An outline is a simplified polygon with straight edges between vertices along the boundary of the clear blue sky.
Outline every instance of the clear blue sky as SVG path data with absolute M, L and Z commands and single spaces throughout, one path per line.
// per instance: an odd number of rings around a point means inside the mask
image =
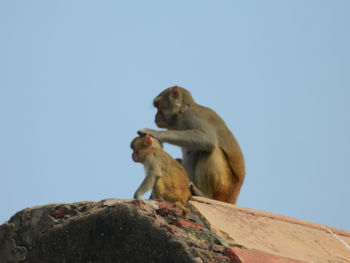
M 163 89 L 176 84 L 189 89 L 198 103 L 210 107 L 219 113 L 238 139 L 246 158 L 247 174 L 238 205 L 268 211 L 340 228 L 350 230 L 350 45 L 350 1 L 279 1 L 94 1 L 0 0 L 0 222 L 7 220 L 17 211 L 30 206 L 52 203 L 88 200 L 96 201 L 107 198 L 130 198 L 143 179 L 143 166 L 132 162 L 129 144 L 139 128 L 155 128 L 152 100 Z M 175 157 L 180 157 L 180 151 L 175 147 L 165 147 Z

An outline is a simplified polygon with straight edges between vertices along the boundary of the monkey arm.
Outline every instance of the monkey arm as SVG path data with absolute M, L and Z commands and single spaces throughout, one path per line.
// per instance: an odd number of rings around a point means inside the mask
M 141 199 L 142 196 L 148 191 L 152 189 L 156 182 L 157 178 L 158 178 L 160 173 L 156 170 L 154 169 L 149 169 L 147 172 L 146 178 L 143 181 L 139 187 L 136 191 L 134 195 L 134 199 Z
M 141 199 L 142 196 L 148 191 L 152 189 L 154 185 L 156 180 L 156 176 L 152 175 L 147 175 L 147 176 L 139 187 L 136 191 L 134 195 L 134 199 Z
M 188 150 L 203 151 L 209 151 L 207 152 L 213 151 L 217 144 L 217 140 L 215 134 L 216 133 L 208 132 L 213 129 L 208 129 L 208 131 L 204 132 L 198 129 L 186 130 L 178 130 L 158 131 L 146 128 L 137 132 L 140 134 L 147 134 L 151 136 L 156 138 L 162 142 L 164 142 L 179 146 Z

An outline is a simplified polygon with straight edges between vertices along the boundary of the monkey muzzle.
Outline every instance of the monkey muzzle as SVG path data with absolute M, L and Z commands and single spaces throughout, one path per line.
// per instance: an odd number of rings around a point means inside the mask
M 135 162 L 139 162 L 138 161 L 137 155 L 134 151 L 131 156 L 133 161 Z
M 159 110 L 158 110 L 155 116 L 155 121 L 156 125 L 160 128 L 166 128 L 167 126 L 166 122 L 165 121 L 164 114 Z

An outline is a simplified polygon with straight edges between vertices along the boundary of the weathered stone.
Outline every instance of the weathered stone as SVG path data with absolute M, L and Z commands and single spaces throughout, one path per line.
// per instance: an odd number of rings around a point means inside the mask
M 52 214 L 50 215 L 56 219 L 62 218 L 70 213 L 68 212 L 70 211 L 68 211 L 64 209 L 58 209 L 54 211 L 51 213 Z
M 167 224 L 166 227 L 170 233 L 171 232 L 173 234 L 181 232 L 183 232 L 183 230 L 174 225 L 171 225 Z
M 213 258 L 214 262 L 221 263 L 225 263 L 225 262 L 229 263 L 232 262 L 230 258 L 226 256 L 213 256 Z
M 220 253 L 224 253 L 225 249 L 225 247 L 223 246 L 216 245 L 212 246 L 212 251 Z
M 236 248 L 228 248 L 225 250 L 225 254 L 229 259 L 230 257 L 231 262 L 244 263 L 306 263 L 301 261 L 300 261 L 282 257 L 269 254 L 257 251 L 243 249 L 235 247 Z
M 161 216 L 156 213 L 153 213 L 151 216 L 155 218 L 155 220 L 161 224 L 166 225 L 167 225 L 167 221 Z
M 183 215 L 181 210 L 172 204 L 165 202 L 133 200 L 107 199 L 100 202 L 83 202 L 68 204 L 55 204 L 25 209 L 17 213 L 7 222 L 0 226 L 0 263 L 35 262 L 72 263 L 163 262 L 222 263 L 226 262 L 237 263 L 298 263 L 302 262 L 313 263 L 350 263 L 350 233 L 332 228 L 273 214 L 240 207 L 204 198 L 194 198 L 190 201 L 191 214 Z
M 246 250 L 233 249 L 236 256 L 241 252 L 243 259 L 247 255 L 257 255 L 248 253 L 254 251 L 259 251 L 263 253 L 258 255 L 273 255 L 285 260 L 285 258 L 292 259 L 296 261 L 274 261 L 277 262 L 285 262 L 350 263 L 350 233 L 346 231 L 336 229 L 288 217 L 242 207 L 200 197 L 194 197 L 190 202 L 193 211 L 197 212 L 212 232 L 224 239 L 228 246 L 244 248 Z M 246 259 L 242 262 L 260 262 Z M 243 252 L 246 252 L 244 257 Z
M 185 219 L 181 218 L 176 218 L 172 223 L 177 226 L 180 227 L 185 228 L 189 228 L 204 229 L 205 227 L 203 225 L 195 223 Z
M 23 262 L 32 263 L 87 263 L 144 262 L 200 262 L 199 255 L 206 257 L 212 263 L 213 253 L 209 251 L 203 251 L 203 247 L 208 247 L 215 238 L 210 231 L 198 235 L 194 232 L 186 232 L 188 228 L 182 228 L 169 224 L 168 220 L 172 220 L 177 217 L 178 212 L 171 212 L 169 219 L 163 218 L 155 212 L 159 208 L 158 202 L 133 200 L 108 199 L 100 202 L 86 202 L 67 204 L 55 204 L 25 209 L 14 215 L 9 221 L 0 226 L 0 263 L 11 263 Z M 162 201 L 159 207 L 174 211 L 179 209 Z
M 97 203 L 84 213 L 77 212 L 79 204 L 75 204 L 75 216 L 69 216 L 63 220 L 62 215 L 67 216 L 62 209 L 56 210 L 54 204 L 37 208 L 26 209 L 18 213 L 7 223 L 0 226 L 0 262 L 5 263 L 27 262 L 29 263 L 52 262 L 80 263 L 97 262 L 194 262 L 188 249 L 172 235 L 155 224 L 153 219 L 144 215 L 142 211 L 129 204 L 123 203 L 116 204 L 112 207 L 104 207 L 102 203 Z M 53 213 L 61 221 L 56 221 Z
M 162 216 L 169 216 L 167 215 L 176 216 L 180 216 L 183 214 L 182 210 L 177 207 L 174 205 L 170 203 L 166 202 L 162 201 L 164 202 L 159 202 L 159 208 L 156 210 L 157 214 L 161 215 Z

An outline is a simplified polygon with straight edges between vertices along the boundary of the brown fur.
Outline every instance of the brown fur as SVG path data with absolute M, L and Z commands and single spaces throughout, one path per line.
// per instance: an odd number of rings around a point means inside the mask
M 148 129 L 141 130 L 139 134 L 148 134 L 158 139 L 163 142 L 167 142 L 182 147 L 183 157 L 182 163 L 186 169 L 190 179 L 200 191 L 202 191 L 207 197 L 230 203 L 236 203 L 245 175 L 245 168 L 243 155 L 239 146 L 235 138 L 222 119 L 213 110 L 195 103 L 189 91 L 180 87 L 175 86 L 165 90 L 156 97 L 154 101 L 154 105 L 158 110 L 155 118 L 156 126 L 168 129 L 167 131 L 159 131 Z
M 164 200 L 173 203 L 183 210 L 186 214 L 189 210 L 185 206 L 188 202 L 191 196 L 189 188 L 189 180 L 185 169 L 167 153 L 162 148 L 160 144 L 154 139 L 147 135 L 145 136 L 135 138 L 131 144 L 133 151 L 133 160 L 136 162 L 140 162 L 145 165 L 146 177 L 144 181 L 138 189 L 135 194 L 135 198 L 139 198 L 139 194 L 143 194 L 152 188 L 153 198 L 160 200 Z

